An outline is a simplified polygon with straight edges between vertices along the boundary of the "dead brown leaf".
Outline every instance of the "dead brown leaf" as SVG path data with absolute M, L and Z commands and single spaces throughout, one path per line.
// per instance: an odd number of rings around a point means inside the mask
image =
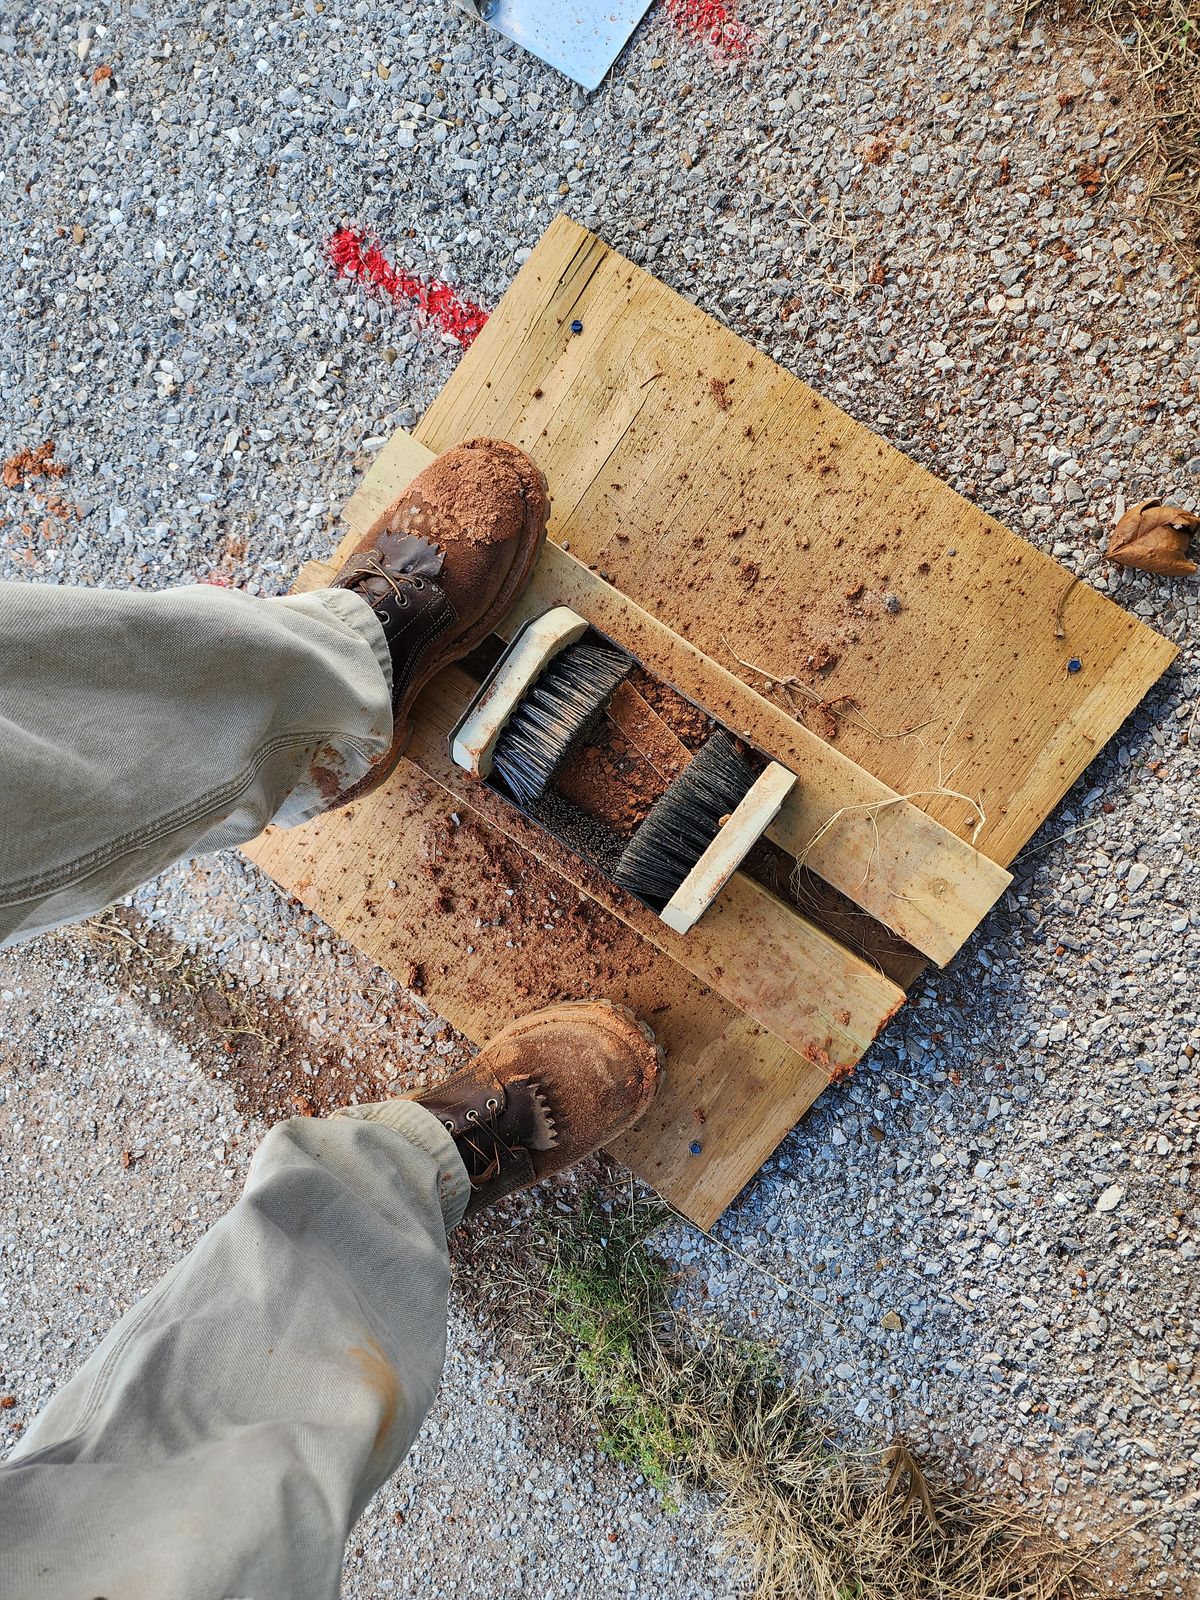
M 938 1528 L 938 1518 L 924 1473 L 902 1439 L 896 1438 L 883 1457 L 883 1465 L 891 1469 L 884 1491 L 887 1496 L 902 1496 L 901 1515 L 918 1508 L 933 1528 Z
M 1106 554 L 1119 565 L 1167 576 L 1189 576 L 1197 572 L 1197 563 L 1189 559 L 1186 553 L 1191 536 L 1200 530 L 1200 516 L 1177 507 L 1164 505 L 1160 498 L 1151 498 L 1129 508 L 1111 533 Z

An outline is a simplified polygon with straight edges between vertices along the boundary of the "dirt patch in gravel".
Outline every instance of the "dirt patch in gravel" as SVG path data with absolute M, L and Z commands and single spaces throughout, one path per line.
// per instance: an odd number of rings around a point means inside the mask
M 21 488 L 32 479 L 42 477 L 52 479 L 62 478 L 68 470 L 67 462 L 57 462 L 53 459 L 56 447 L 54 440 L 48 440 L 34 448 L 22 447 L 5 460 L 0 471 L 0 480 L 6 488 L 13 489 Z
M 324 1041 L 314 1039 L 304 1015 L 253 987 L 240 983 L 132 910 L 117 906 L 62 937 L 85 948 L 94 978 L 144 1006 L 159 1026 L 187 1050 L 198 1068 L 212 1078 L 231 1084 L 240 1113 L 270 1123 L 290 1115 L 320 1115 L 354 1099 L 382 1098 L 387 1080 L 398 1071 L 392 1052 L 380 1046 L 378 1074 L 347 1065 L 345 1032 Z

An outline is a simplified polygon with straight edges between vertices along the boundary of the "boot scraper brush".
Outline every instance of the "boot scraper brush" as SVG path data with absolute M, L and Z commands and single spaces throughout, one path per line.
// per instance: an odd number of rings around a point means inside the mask
M 616 687 L 636 662 L 612 643 L 583 641 L 591 625 L 568 607 L 557 607 L 526 623 L 500 657 L 450 737 L 452 759 L 471 775 L 490 782 L 527 812 L 545 797 L 571 750 L 593 732 Z M 685 934 L 705 911 L 777 813 L 797 777 L 774 761 L 756 776 L 726 733 L 717 731 L 654 804 L 625 847 L 612 875 L 617 884 L 655 911 L 675 931 Z

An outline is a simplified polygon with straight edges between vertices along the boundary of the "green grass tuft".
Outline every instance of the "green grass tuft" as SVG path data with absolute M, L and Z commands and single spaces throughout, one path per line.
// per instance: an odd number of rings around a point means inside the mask
M 773 1349 L 765 1343 L 732 1337 L 715 1324 L 696 1328 L 673 1306 L 675 1280 L 646 1242 L 672 1215 L 661 1203 L 628 1197 L 610 1209 L 591 1197 L 575 1215 L 543 1214 L 532 1240 L 508 1234 L 500 1241 L 503 1261 L 491 1250 L 472 1264 L 491 1284 L 491 1308 L 520 1347 L 524 1359 L 573 1414 L 591 1424 L 605 1452 L 643 1476 L 671 1504 L 694 1490 L 713 1496 L 724 1531 L 745 1558 L 757 1600 L 1078 1600 L 1104 1592 L 1093 1550 L 1068 1544 L 1037 1521 L 931 1475 L 899 1439 L 876 1458 L 852 1457 L 836 1447 L 809 1397 L 788 1383 Z

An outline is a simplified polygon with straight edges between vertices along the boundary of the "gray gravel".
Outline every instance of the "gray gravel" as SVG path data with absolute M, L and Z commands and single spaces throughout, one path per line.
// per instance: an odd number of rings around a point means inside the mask
M 42 941 L 38 947 L 0 956 L 0 998 L 4 1005 L 4 1071 L 0 1079 L 0 1316 L 0 1389 L 17 1403 L 1 1413 L 4 1452 L 110 1327 L 199 1237 L 236 1197 L 264 1125 L 242 1114 L 231 1090 L 199 1074 L 189 1056 L 162 1034 L 151 996 L 141 1002 L 101 989 L 82 1005 L 79 967 L 61 941 Z M 508 1600 L 534 1591 L 559 1600 L 638 1596 L 652 1583 L 688 1600 L 732 1600 L 738 1584 L 698 1502 L 679 1518 L 664 1517 L 656 1495 L 605 1460 L 590 1441 L 567 1454 L 548 1433 L 536 1385 L 505 1369 L 486 1340 L 457 1311 L 452 1317 L 444 1385 L 409 1459 L 369 1506 L 349 1542 L 343 1586 L 347 1600 L 478 1595 Z
M 1102 537 L 1125 504 L 1155 492 L 1195 508 L 1200 487 L 1200 326 L 1176 257 L 1140 221 L 1137 167 L 1108 191 L 1080 181 L 1105 156 L 1111 172 L 1129 147 L 1115 58 L 1088 32 L 1032 27 L 1017 48 L 1000 4 L 748 6 L 759 41 L 745 64 L 716 64 L 655 8 L 621 65 L 592 100 L 442 7 L 328 0 L 273 13 L 236 1 L 176 15 L 159 6 L 0 11 L 0 225 L 4 233 L 0 388 L 8 447 L 53 437 L 72 468 L 58 488 L 81 515 L 57 520 L 26 495 L 0 500 L 0 575 L 155 587 L 216 573 L 255 591 L 279 592 L 305 557 L 327 550 L 334 511 L 389 430 L 418 416 L 452 371 L 457 347 L 326 273 L 321 246 L 340 221 L 377 230 L 402 264 L 493 305 L 542 228 L 562 206 L 1182 646 L 1181 659 L 1019 861 L 1014 889 L 950 972 L 928 982 L 851 1084 L 826 1097 L 708 1242 L 682 1228 L 668 1241 L 697 1305 L 776 1337 L 852 1439 L 901 1429 L 976 1468 L 990 1488 L 1104 1531 L 1136 1518 L 1121 1543 L 1159 1593 L 1193 1594 L 1200 1557 L 1200 1311 L 1196 1291 L 1200 900 L 1195 823 L 1200 757 L 1197 585 L 1118 572 L 1102 560 Z M 85 951 L 52 942 L 0 959 L 2 992 L 48 982 L 57 1000 L 7 1077 L 6 1371 L 28 1415 L 120 1311 L 228 1200 L 242 1168 L 216 1152 L 231 1104 L 137 1013 L 91 983 Z M 713 1593 L 700 1507 L 667 1521 L 625 1476 L 544 1443 L 487 1403 L 510 1390 L 460 1323 L 448 1385 L 420 1449 L 422 1494 L 408 1472 L 358 1536 L 365 1554 L 347 1592 L 497 1594 L 497 1568 L 445 1540 L 444 1505 L 514 1478 L 544 1485 L 525 1581 L 550 1593 Z M 356 958 L 236 862 L 200 874 L 180 868 L 138 896 L 138 908 L 237 974 L 256 974 L 325 1032 Z M 388 1053 L 416 1065 L 449 1041 L 391 990 Z M 161 1190 L 100 1165 L 97 1148 L 138 1136 L 162 1163 Z M 391 1078 L 368 1040 L 348 1067 Z M 56 1132 L 34 1130 L 29 1095 L 41 1103 Z

